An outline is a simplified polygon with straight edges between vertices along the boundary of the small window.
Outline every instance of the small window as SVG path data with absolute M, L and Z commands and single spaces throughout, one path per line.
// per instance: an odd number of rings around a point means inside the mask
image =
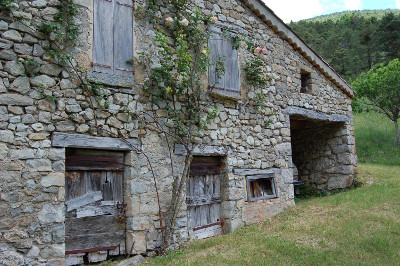
M 211 29 L 212 34 L 209 40 L 208 46 L 211 51 L 211 58 L 213 65 L 209 69 L 209 86 L 211 93 L 229 97 L 234 98 L 240 98 L 240 87 L 239 66 L 238 53 L 236 49 L 234 49 L 232 39 L 231 41 L 228 37 L 224 37 L 220 29 L 213 27 Z M 222 77 L 218 77 L 217 74 L 216 68 L 219 58 L 223 60 L 224 66 L 224 73 Z
M 303 70 L 301 72 L 301 88 L 300 92 L 303 93 L 310 93 L 311 89 L 311 85 L 312 81 L 311 77 L 311 73 L 307 72 Z
M 96 72 L 115 74 L 129 77 L 133 75 L 132 70 L 132 66 L 129 62 L 133 57 L 133 4 L 132 0 L 94 0 L 93 42 L 93 70 Z
M 268 175 L 252 176 L 247 176 L 247 187 L 248 201 L 255 201 L 263 199 L 268 199 L 275 198 L 277 197 L 275 180 L 275 176 L 272 174 Z

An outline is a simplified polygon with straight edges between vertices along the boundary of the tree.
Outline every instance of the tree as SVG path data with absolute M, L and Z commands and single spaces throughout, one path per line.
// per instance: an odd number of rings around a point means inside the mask
M 366 73 L 361 74 L 353 83 L 353 87 L 357 92 L 359 97 L 366 97 L 373 105 L 377 107 L 379 111 L 386 115 L 395 125 L 397 145 L 400 148 L 400 138 L 398 122 L 400 111 L 400 63 L 399 59 L 394 59 L 387 64 L 386 66 L 382 65 L 375 70 L 371 70 Z
M 383 17 L 379 24 L 378 31 L 379 32 L 378 39 L 378 44 L 381 45 L 381 49 L 385 52 L 385 56 L 388 61 L 396 58 L 400 58 L 400 53 L 399 55 L 400 47 L 400 15 L 396 15 L 392 13 L 389 13 Z

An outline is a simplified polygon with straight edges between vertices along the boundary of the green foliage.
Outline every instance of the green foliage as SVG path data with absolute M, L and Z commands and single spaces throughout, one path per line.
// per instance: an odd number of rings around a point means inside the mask
M 305 42 L 320 54 L 342 77 L 351 82 L 360 74 L 383 63 L 387 63 L 391 60 L 399 57 L 400 37 L 400 12 L 393 13 L 389 12 L 382 13 L 374 12 L 367 14 L 376 14 L 376 16 L 368 15 L 364 16 L 365 12 L 347 12 L 330 19 L 317 20 L 307 20 L 294 23 L 290 23 L 290 27 L 305 40 Z
M 7 14 L 7 13 L 11 12 L 12 8 L 13 10 L 14 4 L 13 0 L 1 0 L 0 5 L 0 13 L 3 12 Z
M 368 10 L 348 11 L 338 12 L 326 15 L 318 16 L 308 19 L 303 20 L 303 21 L 310 22 L 320 22 L 329 21 L 327 20 L 337 21 L 341 19 L 341 18 L 345 16 L 350 17 L 355 15 L 358 16 L 363 17 L 367 19 L 373 18 L 380 19 L 384 16 L 389 13 L 395 13 L 393 14 L 398 15 L 400 14 L 400 10 L 392 9 L 389 9 L 385 10 Z
M 264 61 L 258 57 L 254 56 L 250 60 L 246 61 L 246 64 L 244 69 L 246 74 L 246 79 L 249 84 L 257 88 L 260 88 L 265 87 L 270 79 L 267 72 L 266 65 Z
M 390 61 L 387 66 L 382 65 L 375 70 L 371 70 L 366 73 L 361 74 L 353 83 L 352 86 L 360 97 L 366 97 L 377 107 L 392 120 L 398 119 L 400 108 L 400 61 L 397 59 Z
M 352 85 L 358 94 L 358 97 L 365 97 L 382 113 L 386 115 L 389 119 L 395 123 L 397 142 L 397 144 L 400 148 L 400 138 L 399 134 L 398 121 L 400 114 L 400 63 L 399 59 L 394 59 L 386 66 L 382 65 L 375 70 L 371 70 L 366 73 L 361 74 L 353 83 Z
M 357 154 L 359 162 L 362 163 L 386 165 L 400 165 L 400 154 L 399 150 L 396 146 L 395 129 L 392 122 L 388 118 L 381 114 L 376 112 L 370 111 L 371 112 L 357 113 L 354 116 L 354 124 Z
M 63 0 L 62 3 L 56 6 L 59 12 L 53 17 L 55 21 L 43 21 L 43 22 L 39 30 L 46 35 L 49 40 L 56 46 L 56 49 L 51 49 L 48 51 L 50 56 L 59 60 L 63 62 L 67 61 L 70 57 L 69 53 L 67 52 L 67 48 L 75 47 L 77 38 L 79 33 L 79 28 L 74 22 L 74 18 L 78 13 L 78 8 L 76 3 L 72 0 Z
M 155 43 L 159 49 L 157 61 L 151 63 L 158 65 L 146 71 L 149 73 L 148 79 L 145 85 L 145 90 L 150 96 L 151 100 L 156 107 L 165 102 L 167 103 L 165 107 L 168 113 L 167 120 L 172 123 L 178 134 L 183 137 L 191 137 L 195 135 L 198 130 L 205 129 L 207 126 L 216 115 L 216 110 L 212 105 L 205 108 L 201 102 L 202 86 L 201 77 L 205 75 L 212 63 L 210 56 L 210 52 L 207 46 L 210 35 L 205 29 L 207 24 L 211 23 L 210 16 L 204 16 L 199 8 L 195 9 L 192 13 L 187 12 L 187 7 L 188 1 L 182 0 L 169 1 L 175 8 L 174 18 L 171 17 L 164 21 L 156 21 L 159 23 L 165 24 L 165 28 L 156 31 Z M 150 65 L 151 58 L 144 54 L 140 54 L 135 60 L 145 67 Z M 216 66 L 218 75 L 223 75 L 224 71 L 223 59 L 219 58 Z M 181 103 L 185 106 L 182 108 Z

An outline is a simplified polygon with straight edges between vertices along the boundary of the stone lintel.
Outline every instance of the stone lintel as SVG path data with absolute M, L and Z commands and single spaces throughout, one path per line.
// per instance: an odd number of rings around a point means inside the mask
M 74 134 L 55 132 L 52 136 L 52 147 L 75 148 L 98 149 L 110 150 L 133 151 L 137 151 L 131 146 L 133 146 L 141 150 L 141 146 L 139 141 L 135 139 L 126 139 L 126 141 L 120 138 L 102 137 L 96 137 L 87 135 L 79 134 Z
M 236 175 L 243 176 L 260 175 L 277 174 L 278 174 L 282 171 L 278 168 L 272 168 L 268 169 L 233 169 L 233 173 Z
M 297 107 L 289 107 L 284 110 L 283 109 L 283 113 L 288 115 L 291 116 L 298 116 L 306 118 L 313 120 L 325 121 L 329 122 L 348 123 L 350 120 L 347 116 L 343 115 L 332 114 L 330 115 L 323 113 L 318 112 L 311 110 L 306 109 Z
M 225 156 L 231 153 L 230 149 L 220 146 L 195 146 L 192 151 L 192 154 L 196 156 Z M 176 144 L 175 147 L 174 154 L 177 155 L 186 155 L 187 153 L 185 148 L 184 145 L 180 144 Z
M 88 72 L 86 75 L 88 81 L 94 82 L 106 85 L 125 88 L 132 89 L 133 85 L 134 85 L 134 81 L 133 77 L 127 77 L 119 75 L 105 73 L 93 72 Z

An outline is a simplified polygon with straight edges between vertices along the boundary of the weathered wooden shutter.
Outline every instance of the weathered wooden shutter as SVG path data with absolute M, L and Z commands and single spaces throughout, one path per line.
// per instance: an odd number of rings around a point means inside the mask
M 114 16 L 114 73 L 126 76 L 132 76 L 132 64 L 126 62 L 133 58 L 133 5 L 132 0 L 116 0 Z
M 124 240 L 125 232 L 125 219 L 123 203 L 123 168 L 124 154 L 116 152 L 83 150 L 67 150 L 66 163 L 66 206 L 67 210 L 66 217 L 66 227 L 65 244 L 66 254 L 82 253 L 103 250 L 116 250 Z
M 113 73 L 113 17 L 113 12 L 114 6 L 112 0 L 94 0 L 94 16 L 93 43 L 93 70 L 98 72 L 107 73 Z
M 210 88 L 213 92 L 227 96 L 236 98 L 240 96 L 240 86 L 239 67 L 238 54 L 237 50 L 233 48 L 233 42 L 228 38 L 224 38 L 220 32 L 220 29 L 212 28 L 212 35 L 209 40 L 209 47 L 211 51 L 212 60 L 213 64 L 209 69 L 209 84 Z M 216 64 L 220 56 L 224 62 L 225 74 L 219 79 L 217 79 L 216 68 Z
M 188 183 L 186 202 L 188 207 L 188 222 L 189 232 L 192 238 L 196 239 L 200 239 L 214 236 L 222 233 L 221 209 L 221 201 L 220 186 L 222 170 L 224 165 L 221 157 L 198 157 L 193 158 L 191 165 L 190 176 Z

